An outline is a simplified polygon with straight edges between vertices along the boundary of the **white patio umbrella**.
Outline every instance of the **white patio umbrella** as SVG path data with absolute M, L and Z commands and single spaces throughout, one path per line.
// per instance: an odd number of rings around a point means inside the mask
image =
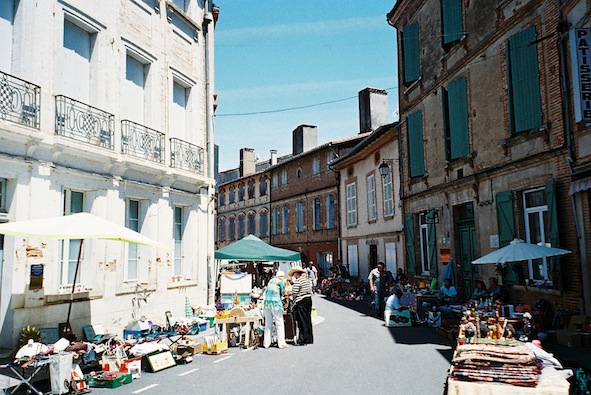
M 159 248 L 170 249 L 170 248 L 150 238 L 130 229 L 112 222 L 88 213 L 79 213 L 75 214 L 49 218 L 31 220 L 0 224 L 0 234 L 48 239 L 80 239 L 80 245 L 71 293 L 74 293 L 77 275 L 78 274 L 84 239 L 97 239 L 114 240 L 124 242 L 154 246 Z M 67 320 L 69 326 L 69 322 L 72 304 L 70 303 Z
M 496 264 L 503 264 L 507 262 L 513 262 L 524 261 L 568 254 L 572 251 L 562 249 L 527 243 L 520 239 L 514 239 L 510 244 L 473 261 L 472 264 L 487 264 L 491 263 Z

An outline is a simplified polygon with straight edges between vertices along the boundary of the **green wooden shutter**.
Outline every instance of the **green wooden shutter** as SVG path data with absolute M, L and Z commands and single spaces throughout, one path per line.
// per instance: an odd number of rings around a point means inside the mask
M 548 225 L 549 233 L 547 239 L 550 242 L 552 247 L 560 248 L 559 241 L 558 219 L 555 184 L 554 179 L 548 181 L 545 187 L 545 192 L 548 209 L 548 219 L 549 223 Z M 562 289 L 562 272 L 561 268 L 560 257 L 548 258 L 548 264 L 553 263 L 553 267 L 549 267 L 549 273 L 555 274 L 554 275 L 555 288 Z
M 503 247 L 509 244 L 515 237 L 514 217 L 512 191 L 504 191 L 506 192 L 501 192 L 496 195 L 496 203 L 499 238 L 500 247 Z M 508 284 L 518 284 L 519 280 L 517 273 L 520 263 L 508 263 L 506 272 L 505 281 Z
M 429 272 L 430 276 L 438 276 L 438 258 L 436 244 L 435 212 L 434 210 L 430 210 L 426 215 L 427 229 L 427 238 L 429 265 Z
M 405 238 L 406 254 L 406 268 L 408 273 L 416 274 L 415 252 L 414 237 L 414 223 L 413 214 L 405 214 L 404 223 Z
M 449 114 L 448 107 L 449 109 L 448 98 L 448 91 L 444 88 L 442 88 L 442 103 L 443 121 L 445 145 L 445 157 L 447 161 L 451 160 L 451 140 L 449 122 Z
M 410 177 L 423 176 L 425 172 L 424 157 L 424 146 L 422 122 L 422 112 L 418 111 L 407 116 L 408 149 L 409 153 L 409 173 Z
M 455 159 L 465 157 L 470 153 L 469 140 L 468 120 L 467 97 L 467 82 L 465 77 L 452 82 L 448 86 L 448 103 L 449 125 L 451 159 Z
M 420 68 L 419 53 L 419 28 L 418 23 L 414 23 L 405 27 L 402 34 L 403 47 L 404 73 L 404 79 L 405 83 L 415 81 L 419 78 L 420 73 L 419 66 Z
M 462 0 L 442 0 L 442 5 L 443 43 L 447 44 L 461 39 L 463 34 L 462 23 Z
M 517 133 L 533 129 L 540 127 L 542 119 L 541 108 L 540 88 L 537 45 L 532 43 L 536 41 L 536 32 L 534 26 L 510 37 L 507 44 L 509 51 L 510 77 L 512 100 L 510 110 L 514 124 L 514 132 Z

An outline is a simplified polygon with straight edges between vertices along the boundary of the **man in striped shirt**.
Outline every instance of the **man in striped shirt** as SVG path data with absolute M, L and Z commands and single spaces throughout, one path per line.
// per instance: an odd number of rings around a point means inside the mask
M 293 299 L 295 304 L 294 311 L 298 328 L 298 335 L 297 344 L 302 345 L 313 344 L 312 319 L 311 320 L 312 307 L 312 295 L 313 293 L 311 284 L 307 276 L 306 270 L 300 267 L 295 267 L 290 270 L 288 275 L 294 277 L 292 292 Z

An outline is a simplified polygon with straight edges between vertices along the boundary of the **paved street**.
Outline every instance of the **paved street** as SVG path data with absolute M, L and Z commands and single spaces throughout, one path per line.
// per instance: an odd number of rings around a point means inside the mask
M 143 373 L 142 378 L 117 389 L 93 389 L 93 393 L 130 394 L 171 394 L 175 393 L 226 394 L 294 393 L 303 394 L 358 394 L 362 393 L 381 394 L 391 393 L 404 394 L 442 394 L 452 352 L 451 341 L 439 335 L 431 328 L 385 328 L 380 321 L 370 316 L 365 302 L 330 301 L 321 296 L 314 296 L 314 302 L 320 318 L 314 327 L 315 344 L 303 347 L 291 346 L 284 350 L 272 349 L 243 350 L 231 347 L 229 353 L 221 356 L 197 355 L 193 363 L 172 368 L 154 374 Z

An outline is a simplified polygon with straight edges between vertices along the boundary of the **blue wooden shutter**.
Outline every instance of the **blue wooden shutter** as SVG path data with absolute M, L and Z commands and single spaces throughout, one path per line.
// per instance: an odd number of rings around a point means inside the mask
M 552 247 L 560 248 L 559 241 L 558 219 L 555 184 L 554 179 L 548 181 L 545 187 L 545 192 L 548 209 L 548 225 L 549 233 L 546 241 L 550 241 Z M 561 268 L 560 257 L 548 258 L 548 265 L 552 264 L 548 272 L 554 275 L 554 286 L 558 289 L 562 289 L 562 272 Z
M 419 69 L 420 65 L 419 56 L 419 28 L 418 23 L 414 23 L 405 27 L 402 34 L 403 48 L 404 79 L 405 83 L 414 81 L 418 79 L 420 74 Z
M 450 159 L 456 159 L 466 157 L 470 153 L 469 140 L 468 120 L 467 97 L 467 82 L 465 77 L 452 82 L 448 86 L 448 105 L 449 123 L 450 145 Z
M 508 69 L 510 82 L 510 88 L 509 92 L 511 97 L 510 112 L 514 127 L 513 133 L 517 133 L 541 127 L 540 126 L 542 120 L 537 45 L 533 43 L 536 39 L 536 32 L 534 26 L 510 37 L 507 44 L 508 48 L 509 56 L 508 62 L 510 69 Z
M 409 173 L 410 177 L 423 176 L 425 172 L 424 157 L 424 146 L 422 122 L 422 112 L 418 111 L 407 116 L 408 149 L 409 153 Z
M 415 274 L 416 272 L 415 254 L 414 235 L 414 225 L 413 214 L 405 214 L 404 221 L 405 240 L 406 254 L 406 265 L 407 273 Z
M 438 276 L 438 258 L 436 244 L 435 212 L 434 210 L 430 210 L 426 215 L 427 229 L 427 240 L 429 259 L 429 272 L 430 276 Z
M 452 43 L 461 39 L 463 33 L 462 24 L 462 0 L 442 0 L 442 5 L 443 43 L 445 44 Z
M 496 199 L 497 216 L 500 248 L 509 244 L 515 237 L 513 202 L 512 191 L 505 191 L 497 194 Z M 520 269 L 520 263 L 508 263 L 506 272 L 505 281 L 508 284 L 518 284 L 519 280 L 518 272 Z

